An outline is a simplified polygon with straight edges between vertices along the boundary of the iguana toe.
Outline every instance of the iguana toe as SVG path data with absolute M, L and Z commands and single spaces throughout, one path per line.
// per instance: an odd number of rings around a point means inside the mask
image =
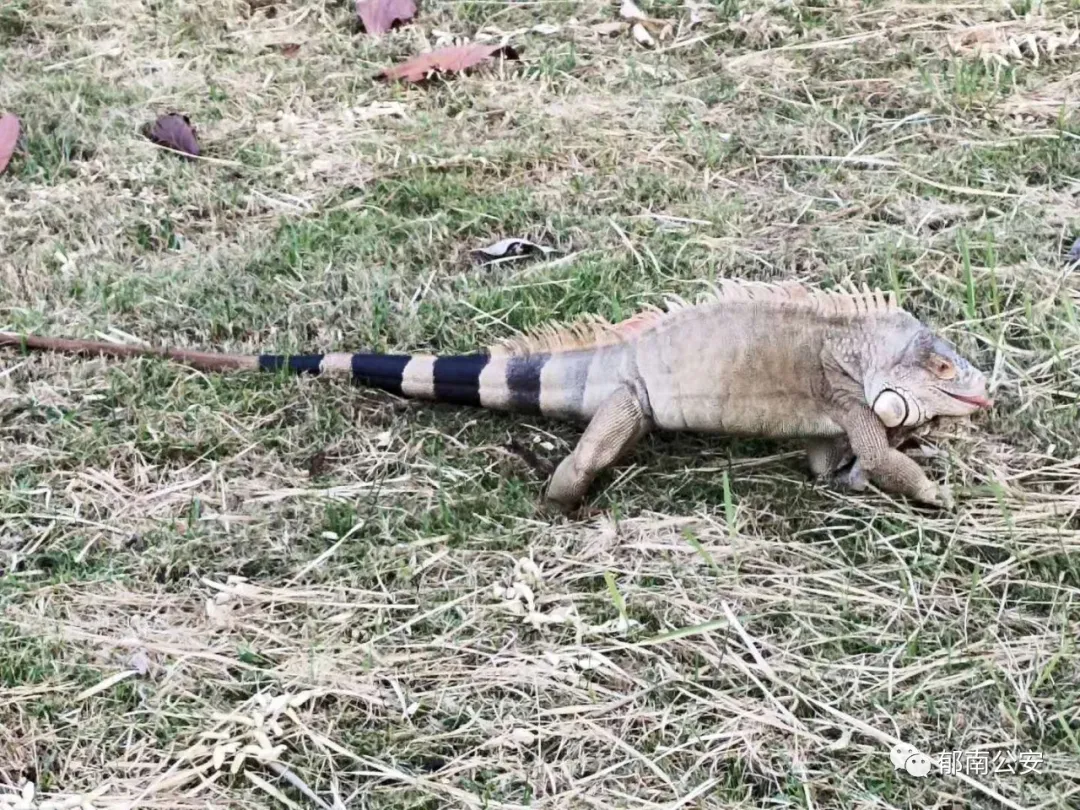
M 539 505 L 539 512 L 546 517 L 562 517 L 575 520 L 586 520 L 604 514 L 603 510 L 585 503 L 583 499 L 575 502 L 562 501 L 545 495 Z
M 950 511 L 954 509 L 955 505 L 955 500 L 949 487 L 945 485 L 932 484 L 915 495 L 915 499 L 920 502 L 927 505 Z
M 540 504 L 544 512 L 548 514 L 554 514 L 569 515 L 579 506 L 579 502 L 571 502 L 557 499 L 546 494 L 541 500 Z

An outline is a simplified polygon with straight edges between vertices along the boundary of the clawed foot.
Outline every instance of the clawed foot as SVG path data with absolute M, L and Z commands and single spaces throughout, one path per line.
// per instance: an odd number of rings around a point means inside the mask
M 940 485 L 934 484 L 924 493 L 920 493 L 916 499 L 925 504 L 943 509 L 951 512 L 955 507 L 955 501 L 950 488 L 946 485 Z
M 861 492 L 867 488 L 869 482 L 858 461 L 856 460 L 847 467 L 823 473 L 815 476 L 815 480 L 827 486 Z
M 830 485 L 856 492 L 863 492 L 868 488 L 870 481 L 857 459 L 848 469 L 818 477 Z M 939 485 L 932 482 L 927 482 L 927 486 L 913 496 L 914 500 L 922 504 L 952 511 L 955 507 L 955 501 L 950 488 L 946 485 Z
M 928 445 L 917 444 L 915 448 L 906 451 L 907 455 L 912 458 L 933 459 L 940 457 L 942 453 L 939 449 Z
M 583 501 L 573 503 L 557 500 L 546 495 L 540 502 L 540 512 L 546 517 L 563 517 L 575 520 L 586 520 L 604 514 L 604 510 L 594 507 Z

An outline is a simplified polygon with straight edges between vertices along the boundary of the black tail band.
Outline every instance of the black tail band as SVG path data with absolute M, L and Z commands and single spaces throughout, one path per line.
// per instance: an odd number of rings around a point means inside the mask
M 290 373 L 299 374 L 305 373 L 316 375 L 320 373 L 323 354 L 314 355 L 298 355 L 294 356 L 276 355 L 260 355 L 258 358 L 259 370 L 275 372 L 286 368 Z
M 402 395 L 402 381 L 405 368 L 412 358 L 408 355 L 360 354 L 353 354 L 351 364 L 353 381 L 360 385 L 377 388 L 389 392 L 398 396 Z
M 479 378 L 490 359 L 489 355 L 481 354 L 439 357 L 427 368 L 432 378 L 426 383 L 435 401 L 480 406 Z M 398 395 L 403 395 L 402 384 L 407 366 L 415 358 L 409 355 L 369 354 L 360 353 L 351 355 L 351 371 L 353 379 L 357 384 L 380 389 Z M 290 373 L 318 375 L 322 373 L 325 355 L 259 355 L 258 368 L 265 371 L 286 371 Z M 425 389 L 425 381 L 414 376 L 425 372 L 412 371 L 414 387 Z

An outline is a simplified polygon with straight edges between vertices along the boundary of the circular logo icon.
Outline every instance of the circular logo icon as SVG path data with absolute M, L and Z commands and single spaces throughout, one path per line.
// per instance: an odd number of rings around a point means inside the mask
M 920 778 L 927 776 L 931 769 L 931 759 L 911 745 L 906 743 L 898 743 L 890 752 L 890 758 L 895 770 L 905 769 L 910 775 Z

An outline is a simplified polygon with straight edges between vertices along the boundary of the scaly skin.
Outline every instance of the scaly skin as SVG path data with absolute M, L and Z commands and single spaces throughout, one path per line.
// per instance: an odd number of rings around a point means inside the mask
M 576 450 L 555 471 L 547 496 L 569 509 L 581 500 L 599 469 L 622 455 L 650 429 L 685 430 L 777 437 L 807 437 L 811 466 L 816 474 L 837 470 L 852 455 L 856 460 L 845 482 L 860 489 L 868 479 L 883 488 L 931 505 L 951 507 L 949 492 L 928 479 L 916 462 L 895 448 L 887 429 L 915 428 L 936 416 L 963 416 L 990 405 L 983 375 L 911 315 L 867 293 L 838 301 L 794 287 L 796 295 L 766 288 L 753 297 L 751 285 L 738 286 L 697 307 L 674 312 L 624 346 L 604 364 L 608 377 L 585 400 L 601 402 Z
M 963 417 L 990 406 L 984 376 L 942 339 L 879 292 L 826 293 L 795 284 L 726 282 L 696 306 L 673 300 L 666 311 L 649 310 L 619 324 L 585 323 L 512 341 L 479 354 L 455 357 L 355 354 L 245 356 L 143 348 L 0 333 L 0 344 L 92 355 L 163 357 L 208 371 L 285 370 L 297 373 L 349 373 L 357 382 L 408 397 L 542 415 L 588 423 L 577 447 L 556 467 L 545 497 L 564 510 L 580 505 L 597 474 L 625 456 L 642 437 L 652 430 L 805 438 L 814 475 L 831 475 L 850 463 L 844 482 L 859 489 L 869 480 L 886 490 L 932 505 L 950 506 L 949 492 L 928 479 L 916 462 L 897 449 L 902 440 L 938 417 Z

